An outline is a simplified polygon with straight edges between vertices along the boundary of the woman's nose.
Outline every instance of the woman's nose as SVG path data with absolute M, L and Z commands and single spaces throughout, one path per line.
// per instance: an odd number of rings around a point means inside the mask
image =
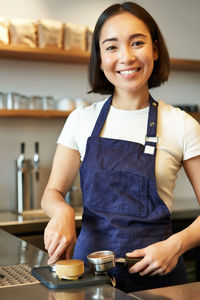
M 123 47 L 125 48 L 121 49 L 120 56 L 120 63 L 125 64 L 126 64 L 135 60 L 135 55 L 133 49 L 132 49 L 129 47 Z

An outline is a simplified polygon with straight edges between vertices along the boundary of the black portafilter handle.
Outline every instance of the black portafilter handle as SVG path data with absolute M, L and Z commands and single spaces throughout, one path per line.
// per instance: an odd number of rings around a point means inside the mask
M 39 152 L 39 142 L 35 142 L 35 153 L 38 154 Z
M 24 154 L 25 152 L 25 143 L 23 141 L 20 146 L 21 149 L 20 150 L 21 154 Z
M 125 265 L 129 268 L 133 266 L 135 264 L 143 259 L 143 257 L 133 257 L 125 256 Z
M 117 264 L 123 264 L 123 265 L 128 267 L 129 268 L 131 267 L 138 262 L 144 258 L 142 257 L 133 257 L 125 256 L 125 259 L 124 257 L 120 258 L 117 258 L 116 261 Z

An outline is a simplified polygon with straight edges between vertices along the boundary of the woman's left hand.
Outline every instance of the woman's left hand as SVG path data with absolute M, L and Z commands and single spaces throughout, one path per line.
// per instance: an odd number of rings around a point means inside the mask
M 179 256 L 180 256 L 178 242 L 174 240 L 174 236 L 172 236 L 166 240 L 152 244 L 144 248 L 136 250 L 130 253 L 127 253 L 127 256 L 132 257 L 143 257 L 143 259 L 130 268 L 129 271 L 131 273 L 139 273 L 141 276 L 146 275 L 154 276 L 152 275 L 165 275 L 169 273 L 174 269 L 177 264 Z

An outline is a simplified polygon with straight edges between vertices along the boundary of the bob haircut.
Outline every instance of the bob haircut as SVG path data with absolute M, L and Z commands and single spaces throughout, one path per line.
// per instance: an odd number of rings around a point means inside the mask
M 150 88 L 159 87 L 163 83 L 168 80 L 169 73 L 170 69 L 170 61 L 168 51 L 164 39 L 158 26 L 154 19 L 152 17 L 144 8 L 133 2 L 125 2 L 121 4 L 116 4 L 112 5 L 105 10 L 104 10 L 97 21 L 94 31 L 92 41 L 92 46 L 91 55 L 89 61 L 89 67 L 88 72 L 89 78 L 89 82 L 91 89 L 88 93 L 113 94 L 114 90 L 114 86 L 109 82 L 100 68 L 101 60 L 99 41 L 101 29 L 105 22 L 111 17 L 124 12 L 128 12 L 140 19 L 144 22 L 149 30 L 153 44 L 158 50 L 158 59 L 154 63 L 154 67 L 151 75 L 148 81 L 148 86 L 150 90 Z

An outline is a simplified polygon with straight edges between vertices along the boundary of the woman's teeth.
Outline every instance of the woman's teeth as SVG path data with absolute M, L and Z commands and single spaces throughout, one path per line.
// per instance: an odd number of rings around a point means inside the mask
M 132 70 L 128 70 L 120 71 L 119 73 L 123 75 L 129 75 L 134 73 L 138 71 L 139 68 Z

